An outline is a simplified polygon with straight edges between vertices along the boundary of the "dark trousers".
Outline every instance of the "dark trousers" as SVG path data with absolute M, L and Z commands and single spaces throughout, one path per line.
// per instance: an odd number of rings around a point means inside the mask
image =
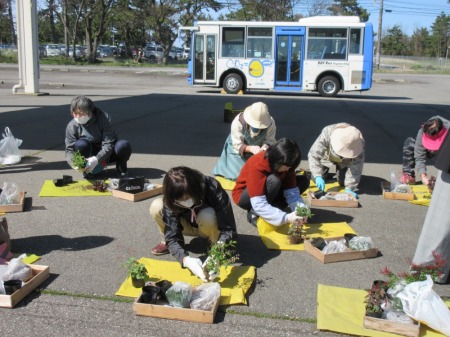
M 403 156 L 402 160 L 403 166 L 403 173 L 409 174 L 409 175 L 414 177 L 415 175 L 414 168 L 415 170 L 414 146 L 415 148 L 415 138 L 411 137 L 407 137 L 404 143 L 403 150 Z
M 265 188 L 265 193 L 268 203 L 275 207 L 283 210 L 288 206 L 285 199 L 283 194 L 282 183 L 278 176 L 272 174 L 267 177 Z M 306 175 L 297 175 L 296 178 L 298 187 L 301 194 L 309 188 L 310 178 Z M 240 200 L 239 198 L 238 206 L 246 210 L 250 210 L 252 208 L 247 188 L 246 188 L 241 195 Z
M 125 140 L 118 140 L 114 146 L 114 150 L 107 162 L 101 163 L 103 167 L 110 163 L 116 163 L 116 168 L 123 172 L 127 172 L 127 162 L 131 155 L 132 151 L 131 146 L 129 142 Z M 88 140 L 83 138 L 84 139 L 78 139 L 75 144 L 74 149 L 79 151 L 86 158 L 90 158 L 88 157 L 95 156 L 102 149 L 94 145 Z

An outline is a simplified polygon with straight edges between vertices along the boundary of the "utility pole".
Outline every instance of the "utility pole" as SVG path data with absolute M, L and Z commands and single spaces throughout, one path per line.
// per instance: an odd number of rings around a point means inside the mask
M 378 31 L 377 50 L 376 57 L 376 61 L 377 69 L 381 68 L 380 67 L 380 59 L 381 47 L 382 27 L 383 6 L 383 0 L 380 0 L 380 9 L 379 16 Z

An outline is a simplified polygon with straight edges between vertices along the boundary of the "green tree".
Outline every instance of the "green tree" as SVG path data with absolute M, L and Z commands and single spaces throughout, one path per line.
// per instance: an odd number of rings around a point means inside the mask
M 410 42 L 412 54 L 419 57 L 428 56 L 428 47 L 430 44 L 430 36 L 429 32 L 426 28 L 422 27 L 423 28 L 417 29 L 415 30 L 411 37 Z
M 234 11 L 230 11 L 230 13 L 222 17 L 222 19 L 229 20 L 258 21 L 293 21 L 296 16 L 294 12 L 294 7 L 300 3 L 300 0 L 239 0 L 241 7 L 240 9 Z
M 334 0 L 334 4 L 333 4 L 328 8 L 333 15 L 349 16 L 351 15 L 358 16 L 362 22 L 367 22 L 369 18 L 369 14 L 366 9 L 365 9 L 358 4 L 357 0 Z
M 383 54 L 394 55 L 410 55 L 409 48 L 409 41 L 408 37 L 404 34 L 399 26 L 395 24 L 395 26 L 387 30 L 387 34 L 385 34 L 381 42 Z
M 443 11 L 436 19 L 432 26 L 431 47 L 431 52 L 432 56 L 440 57 L 444 57 L 446 54 L 446 50 L 450 43 L 449 39 L 450 33 L 450 16 L 445 15 Z

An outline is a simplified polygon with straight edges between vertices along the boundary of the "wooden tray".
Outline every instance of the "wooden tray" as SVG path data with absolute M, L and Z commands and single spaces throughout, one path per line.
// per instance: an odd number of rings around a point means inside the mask
M 418 324 L 407 324 L 396 322 L 389 320 L 371 317 L 369 316 L 365 316 L 363 326 L 369 329 L 397 334 L 410 337 L 418 337 L 420 330 L 420 322 L 415 322 Z
M 154 189 L 134 194 L 121 191 L 117 190 L 112 190 L 112 195 L 115 197 L 134 202 L 139 201 L 153 197 L 162 193 L 163 188 L 161 184 L 156 184 Z
M 351 200 L 346 201 L 338 200 L 325 200 L 315 199 L 312 192 L 310 190 L 307 195 L 307 199 L 308 203 L 311 206 L 322 207 L 337 207 L 356 208 L 360 205 L 358 201 L 353 195 L 349 193 L 339 192 L 328 192 L 332 195 L 341 194 L 347 194 L 350 196 Z
M 348 251 L 337 253 L 324 254 L 323 252 L 315 247 L 311 244 L 311 240 L 304 241 L 304 249 L 313 256 L 317 259 L 324 264 L 329 263 L 345 261 L 361 259 L 372 258 L 376 257 L 378 254 L 378 249 L 376 248 L 368 249 L 370 250 L 360 251 L 352 250 L 348 248 Z M 323 238 L 327 241 L 339 240 L 344 238 L 342 235 L 341 237 Z
M 19 212 L 23 212 L 24 203 L 25 193 L 27 192 L 20 192 L 20 202 L 19 204 L 1 205 L 0 206 L 0 212 L 4 213 Z
M 7 295 L 1 294 L 0 297 L 0 307 L 12 308 L 41 284 L 45 280 L 49 277 L 49 267 L 40 265 L 28 265 L 31 267 L 33 275 L 31 279 L 24 284 L 23 287 L 18 290 L 11 295 Z
M 390 192 L 390 182 L 382 182 L 381 185 L 382 192 L 385 199 L 402 200 L 414 200 L 415 196 L 411 188 L 412 187 L 409 187 L 410 191 L 409 193 Z
M 153 304 L 141 303 L 141 295 L 135 301 L 133 305 L 133 310 L 136 315 L 148 316 L 167 319 L 178 320 L 202 323 L 207 323 L 212 324 L 218 308 L 220 298 L 216 301 L 212 309 L 208 311 L 186 308 L 181 308 L 169 306 L 166 302 L 157 302 L 157 304 Z

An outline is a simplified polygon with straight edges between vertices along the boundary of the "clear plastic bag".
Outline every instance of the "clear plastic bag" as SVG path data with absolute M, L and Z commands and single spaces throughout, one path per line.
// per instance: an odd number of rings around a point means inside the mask
M 370 237 L 356 236 L 349 241 L 349 248 L 353 250 L 363 251 L 374 248 L 374 244 L 371 238 Z
M 175 307 L 190 308 L 190 303 L 192 296 L 192 288 L 190 284 L 183 282 L 175 282 L 172 287 L 167 290 L 165 295 L 170 305 Z
M 352 199 L 352 197 L 347 193 L 338 193 L 340 194 L 336 194 L 335 197 L 336 200 L 345 201 L 351 201 Z
M 397 296 L 401 299 L 404 312 L 414 319 L 421 322 L 434 329 L 450 337 L 450 311 L 436 292 L 432 288 L 433 282 L 429 274 L 426 279 L 425 281 L 414 282 L 407 285 Z
M 328 242 L 326 246 L 322 249 L 322 252 L 325 254 L 337 253 L 346 251 L 347 249 L 345 239 L 342 239 L 338 241 L 335 240 Z
M 6 165 L 19 163 L 21 160 L 21 155 L 19 147 L 22 143 L 22 140 L 14 138 L 13 134 L 7 126 L 4 133 L 2 134 L 3 138 L 0 142 L 0 164 Z
M 399 180 L 396 175 L 393 169 L 391 169 L 390 178 L 390 191 L 394 191 L 395 188 L 399 182 Z
M 24 282 L 28 281 L 32 276 L 32 269 L 21 260 L 27 255 L 23 254 L 17 258 L 12 259 L 8 265 L 8 266 L 4 272 L 1 276 L 1 279 L 4 281 L 12 280 L 16 279 L 21 280 Z
M 3 185 L 2 190 L 0 194 L 0 205 L 20 204 L 20 192 L 18 186 L 14 183 L 5 182 Z
M 205 283 L 200 285 L 193 291 L 192 298 L 189 306 L 193 309 L 203 310 L 207 310 L 207 311 L 211 310 L 215 302 L 219 299 L 221 292 L 220 285 L 216 282 L 209 283 Z

